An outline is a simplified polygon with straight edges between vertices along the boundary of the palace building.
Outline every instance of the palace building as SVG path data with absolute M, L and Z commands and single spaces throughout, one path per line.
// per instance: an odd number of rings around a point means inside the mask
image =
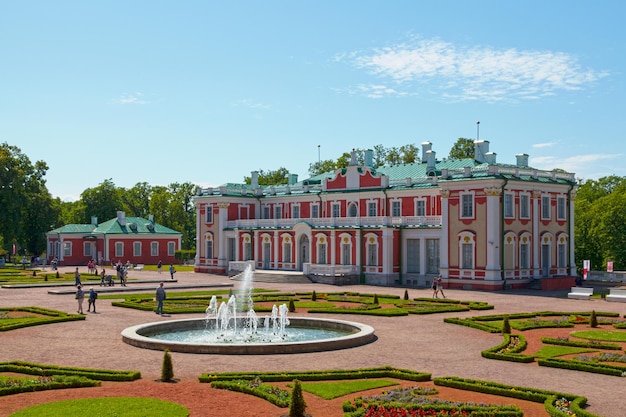
M 315 282 L 366 284 L 384 286 L 427 287 L 435 276 L 442 275 L 446 288 L 497 290 L 538 285 L 544 289 L 567 288 L 573 284 L 576 271 L 574 256 L 574 194 L 577 186 L 574 174 L 557 171 L 544 171 L 528 167 L 528 154 L 516 154 L 516 165 L 496 163 L 496 153 L 489 152 L 489 141 L 481 140 L 474 143 L 475 159 L 438 160 L 430 142 L 422 143 L 422 162 L 374 168 L 372 150 L 365 151 L 365 164 L 358 164 L 354 151 L 348 167 L 299 181 L 294 174 L 289 175 L 288 184 L 281 186 L 259 186 L 257 173 L 252 171 L 251 184 L 226 184 L 220 187 L 201 189 L 195 199 L 197 214 L 196 272 L 227 273 L 248 263 L 258 270 L 301 271 Z

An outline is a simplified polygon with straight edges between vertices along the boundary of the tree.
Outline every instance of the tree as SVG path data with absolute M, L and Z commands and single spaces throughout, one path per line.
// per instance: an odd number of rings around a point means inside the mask
M 286 168 L 282 167 L 275 170 L 268 170 L 270 171 L 259 170 L 258 180 L 258 184 L 266 186 L 279 185 L 283 185 L 288 183 L 288 176 L 289 172 Z M 247 184 L 251 184 L 251 177 L 244 177 L 244 182 Z
M 53 200 L 45 185 L 44 177 L 48 169 L 47 163 L 39 160 L 33 165 L 28 157 L 17 147 L 3 143 L 0 147 L 0 233 L 7 253 L 12 254 L 13 243 L 32 254 L 40 254 L 45 248 L 45 234 L 56 221 L 58 214 Z
M 399 148 L 401 155 L 402 163 L 406 164 L 410 164 L 418 161 L 418 147 L 414 144 L 406 144 L 408 145 L 403 145 Z
M 475 159 L 474 140 L 466 138 L 459 138 L 455 143 L 451 149 L 449 155 L 449 159 L 464 159 L 468 158 Z
M 302 391 L 301 384 L 299 380 L 294 380 L 294 385 L 292 390 L 290 403 L 289 408 L 289 417 L 305 417 L 306 403 Z
M 336 167 L 335 161 L 331 160 L 324 160 L 309 164 L 308 172 L 310 176 L 316 176 L 327 172 L 331 172 L 335 171 Z
M 120 189 L 120 197 L 123 204 L 123 211 L 135 217 L 147 218 L 150 213 L 149 207 L 152 190 L 152 188 L 147 182 L 138 182 L 136 185 L 129 189 Z
M 117 188 L 111 179 L 107 179 L 94 188 L 89 188 L 81 193 L 81 197 L 84 207 L 83 217 L 81 223 L 90 223 L 93 216 L 97 217 L 99 222 L 105 221 L 117 217 L 117 211 L 123 210 L 123 204 L 120 189 Z

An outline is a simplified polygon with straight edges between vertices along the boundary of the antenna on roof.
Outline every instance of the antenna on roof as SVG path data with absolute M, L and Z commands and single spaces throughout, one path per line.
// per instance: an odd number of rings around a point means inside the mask
M 477 121 L 476 123 L 477 129 L 476 139 L 478 142 L 479 138 L 479 131 L 480 121 Z

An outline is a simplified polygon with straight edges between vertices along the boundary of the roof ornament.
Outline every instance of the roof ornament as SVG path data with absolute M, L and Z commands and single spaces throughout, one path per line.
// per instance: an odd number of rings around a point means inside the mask
M 356 150 L 353 148 L 351 152 L 351 159 L 349 164 L 350 166 L 354 166 L 358 165 L 356 154 Z

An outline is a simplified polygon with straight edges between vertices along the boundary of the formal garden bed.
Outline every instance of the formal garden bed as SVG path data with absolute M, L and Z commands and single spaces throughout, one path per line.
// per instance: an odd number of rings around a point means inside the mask
M 19 328 L 70 321 L 84 320 L 86 316 L 78 314 L 71 314 L 60 311 L 38 307 L 0 307 L 0 332 L 7 331 Z
M 485 358 L 527 363 L 537 362 L 539 366 L 554 367 L 617 376 L 626 378 L 626 333 L 625 329 L 626 321 L 616 313 L 608 312 L 563 312 L 545 311 L 543 312 L 494 315 L 466 318 L 445 318 L 445 322 L 462 325 L 493 333 L 502 333 L 504 342 L 480 353 Z M 526 334 L 537 333 L 537 329 L 553 329 L 551 337 L 539 337 L 535 334 L 532 336 L 533 346 L 530 350 Z M 513 330 L 519 332 L 514 335 Z

